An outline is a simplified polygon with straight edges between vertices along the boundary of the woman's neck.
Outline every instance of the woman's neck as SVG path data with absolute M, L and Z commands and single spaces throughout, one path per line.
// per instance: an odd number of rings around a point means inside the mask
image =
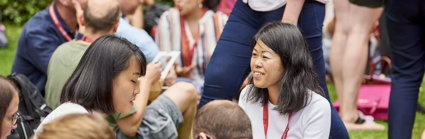
M 280 92 L 280 86 L 275 86 L 267 88 L 268 90 L 269 99 L 273 105 L 277 105 L 278 104 L 278 100 Z
M 195 22 L 197 23 L 202 17 L 204 13 L 203 8 L 197 8 L 195 9 L 191 12 L 188 14 L 184 16 L 184 19 L 189 23 Z

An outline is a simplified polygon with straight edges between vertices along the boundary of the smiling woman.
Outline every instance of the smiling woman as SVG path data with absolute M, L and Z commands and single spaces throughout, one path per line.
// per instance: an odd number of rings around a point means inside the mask
M 276 22 L 264 26 L 254 37 L 252 41 L 253 47 L 251 62 L 250 64 L 252 77 L 250 79 L 250 84 L 241 93 L 239 104 L 247 114 L 251 120 L 253 134 L 253 138 L 284 138 L 288 137 L 293 138 L 329 138 L 331 113 L 329 103 L 323 96 L 323 92 L 317 82 L 316 76 L 313 70 L 312 60 L 306 43 L 301 33 L 295 25 Z M 257 113 L 260 111 L 264 113 Z

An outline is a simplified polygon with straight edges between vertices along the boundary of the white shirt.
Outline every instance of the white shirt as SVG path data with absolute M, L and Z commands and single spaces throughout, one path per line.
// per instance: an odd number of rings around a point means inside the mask
M 255 11 L 265 12 L 270 11 L 276 10 L 277 9 L 283 6 L 287 3 L 287 0 L 243 0 L 243 3 L 245 3 L 249 5 L 249 7 Z M 315 0 L 322 3 L 326 3 L 327 0 Z
M 42 131 L 43 125 L 48 123 L 62 116 L 69 114 L 79 113 L 84 114 L 89 113 L 84 107 L 78 104 L 73 103 L 69 102 L 67 102 L 60 105 L 54 110 L 49 114 L 48 114 L 46 118 L 41 122 L 36 131 L 38 132 Z
M 309 91 L 311 97 L 310 101 L 305 108 L 293 113 L 289 122 L 289 129 L 287 137 L 289 139 L 327 139 L 329 138 L 331 119 L 331 111 L 329 102 L 323 97 L 316 93 Z M 239 104 L 249 117 L 251 121 L 253 136 L 254 139 L 264 139 L 265 137 L 263 122 L 263 106 L 258 102 L 248 102 L 247 100 L 248 88 L 253 86 L 249 85 L 243 89 L 240 96 Z M 268 105 L 269 116 L 268 119 L 268 126 L 267 139 L 280 139 L 282 136 L 287 125 L 288 119 L 288 114 L 282 115 L 274 109 L 277 105 L 273 105 L 269 100 Z

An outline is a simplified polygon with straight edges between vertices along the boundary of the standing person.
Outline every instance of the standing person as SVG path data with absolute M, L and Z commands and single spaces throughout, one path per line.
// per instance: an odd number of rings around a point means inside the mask
M 240 97 L 239 104 L 245 111 L 249 117 L 252 124 L 253 138 L 257 139 L 270 138 L 318 138 L 322 139 L 329 138 L 331 119 L 331 111 L 329 103 L 324 97 L 324 93 L 318 83 L 313 69 L 313 65 L 307 45 L 301 33 L 295 25 L 278 22 L 274 22 L 266 25 L 259 30 L 252 40 L 253 50 L 250 65 L 252 77 L 250 77 L 250 84 L 245 87 L 241 93 Z
M 389 139 L 404 139 L 411 138 L 418 98 L 419 89 L 422 81 L 425 69 L 425 1 L 421 0 L 409 0 L 405 1 L 391 0 L 386 0 L 384 5 L 385 9 L 385 16 L 392 53 L 391 61 L 392 65 L 391 78 L 391 92 L 389 106 L 389 115 L 388 124 L 389 128 L 388 133 Z
M 24 25 L 18 42 L 18 46 L 12 68 L 12 73 L 21 73 L 28 77 L 31 81 L 39 90 L 44 96 L 44 89 L 47 78 L 47 70 L 49 61 L 55 49 L 60 45 L 65 42 L 72 40 L 74 37 L 77 24 L 77 19 L 74 6 L 73 5 L 72 0 L 54 0 L 49 7 L 39 12 L 35 15 Z M 87 1 L 85 0 L 76 0 L 82 5 Z
M 61 104 L 44 119 L 36 131 L 40 131 L 43 127 L 43 125 L 61 116 L 73 113 L 86 113 L 101 112 L 109 115 L 108 120 L 120 138 L 127 137 L 158 138 L 177 138 L 186 139 L 190 137 L 191 129 L 194 117 L 196 113 L 196 96 L 194 87 L 187 83 L 177 83 L 172 86 L 156 99 L 148 107 L 147 104 L 151 88 L 159 79 L 161 71 L 161 63 L 151 63 L 146 66 L 146 59 L 137 46 L 124 39 L 111 35 L 104 35 L 92 43 L 85 52 L 75 70 L 64 85 L 60 99 Z
M 9 82 L 9 80 L 4 77 L 0 75 L 0 139 L 4 139 L 11 134 L 11 130 L 16 128 L 17 126 L 16 122 L 19 118 L 19 114 L 16 112 L 18 111 L 19 99 L 18 92 L 11 82 Z
M 359 113 L 357 107 L 357 98 L 364 76 L 364 74 L 368 57 L 368 46 L 373 27 L 381 15 L 383 9 L 382 7 L 372 8 L 356 5 L 351 3 L 347 0 L 334 0 L 335 12 L 335 31 L 333 35 L 330 59 L 331 68 L 336 90 L 340 104 L 339 115 L 340 113 L 341 118 L 348 130 L 384 130 L 385 127 L 372 121 L 365 120 Z
M 196 86 L 198 94 L 202 92 L 204 81 L 204 74 L 211 56 L 213 53 L 218 39 L 223 29 L 228 17 L 224 14 L 220 12 L 215 12 L 212 10 L 217 8 L 217 0 L 174 0 L 176 8 L 171 8 L 162 14 L 158 26 L 158 31 L 156 35 L 156 42 L 162 51 L 181 51 L 181 57 L 178 61 L 179 64 L 176 68 L 176 72 L 179 78 L 180 77 L 188 79 Z
M 331 106 L 330 100 L 328 94 L 325 76 L 325 68 L 322 47 L 322 29 L 325 12 L 325 0 L 238 0 L 235 5 L 214 52 L 212 56 L 205 74 L 204 93 L 201 98 L 200 107 L 212 100 L 219 99 L 232 99 L 240 87 L 247 74 L 250 72 L 249 65 L 252 50 L 250 47 L 250 41 L 260 27 L 267 23 L 274 21 L 280 21 L 286 23 L 290 23 L 299 26 L 305 37 L 309 47 L 310 53 L 313 59 L 313 64 L 320 87 L 324 90 L 326 99 L 327 98 Z M 348 134 L 336 110 L 331 105 L 332 110 L 331 138 L 349 138 Z

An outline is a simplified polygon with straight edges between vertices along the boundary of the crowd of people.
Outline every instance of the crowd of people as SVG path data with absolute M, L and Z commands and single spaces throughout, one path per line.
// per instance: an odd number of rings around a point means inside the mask
M 25 75 L 45 99 L 46 105 L 54 110 L 42 118 L 32 137 L 42 139 L 65 138 L 146 138 L 212 139 L 313 138 L 349 138 L 348 130 L 384 130 L 384 126 L 367 119 L 357 110 L 357 97 L 365 71 L 369 38 L 380 17 L 385 18 L 392 52 L 391 90 L 388 131 L 389 138 L 411 138 L 419 89 L 425 69 L 424 31 L 425 27 L 425 2 L 420 0 L 397 1 L 387 0 L 380 3 L 351 3 L 347 0 L 335 1 L 330 63 L 340 106 L 338 112 L 333 106 L 328 93 L 322 42 L 326 0 L 174 0 L 174 6 L 163 13 L 152 30 L 144 31 L 140 16 L 142 0 L 53 0 L 49 6 L 32 17 L 23 27 L 11 72 Z M 5 139 L 18 126 L 17 122 L 26 116 L 19 113 L 21 86 L 0 75 L 0 139 Z M 160 51 L 179 51 L 180 55 L 164 80 L 160 79 L 164 64 L 153 60 Z M 158 84 L 166 86 L 158 96 L 153 93 Z

